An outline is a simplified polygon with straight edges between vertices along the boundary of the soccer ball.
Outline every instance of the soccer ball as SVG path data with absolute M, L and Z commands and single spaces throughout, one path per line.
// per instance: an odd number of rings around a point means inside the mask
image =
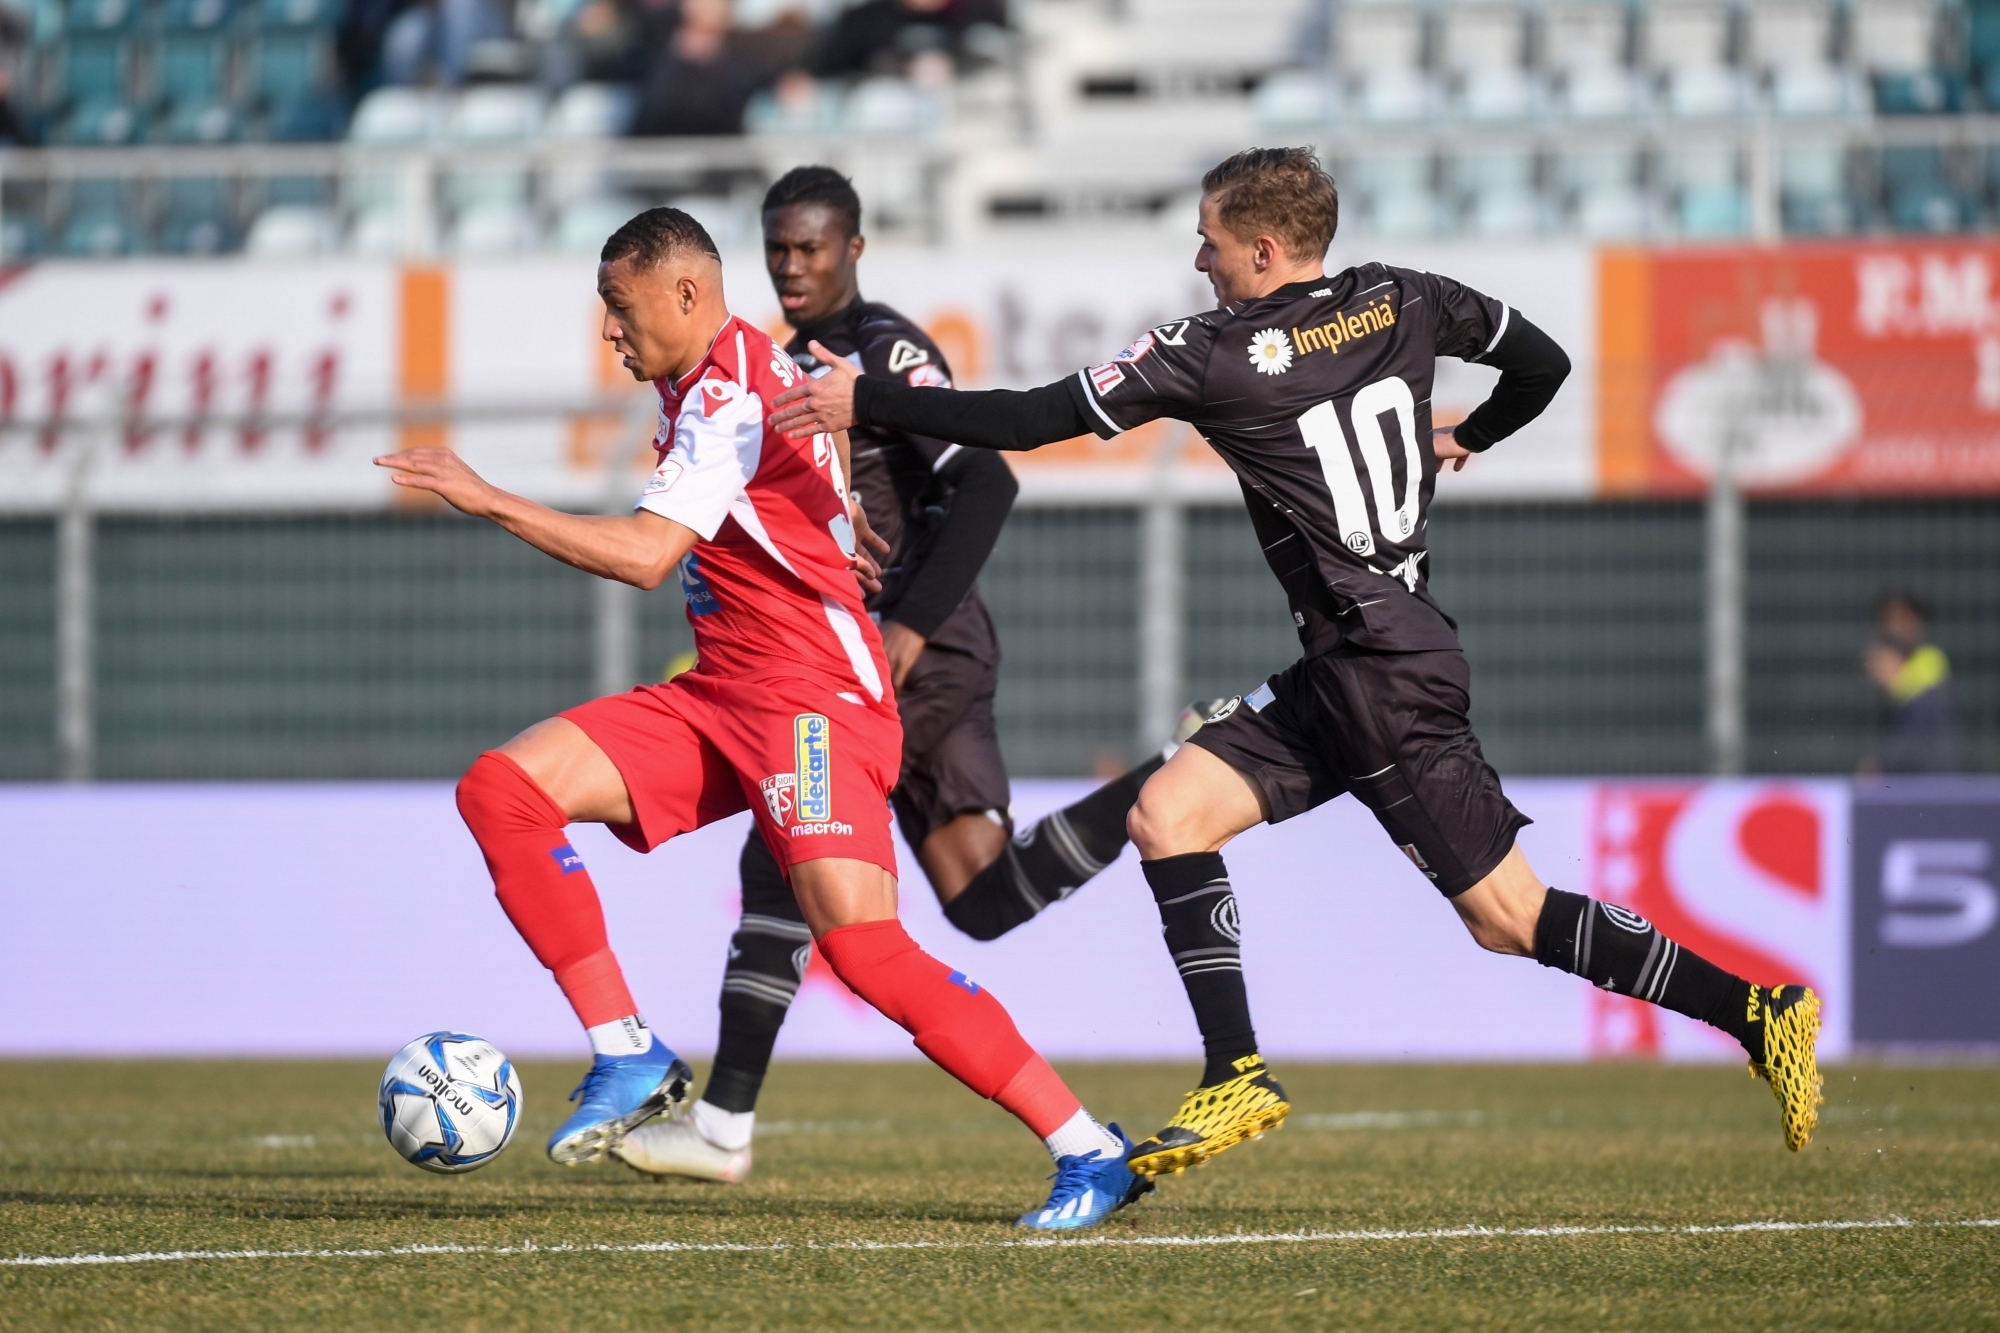
M 385 1136 L 400 1155 L 420 1168 L 439 1173 L 462 1173 L 486 1164 L 506 1148 L 520 1119 L 522 1088 L 510 1061 L 488 1041 L 465 1034 L 437 1031 L 410 1042 L 391 1059 L 381 1079 L 378 1101 Z

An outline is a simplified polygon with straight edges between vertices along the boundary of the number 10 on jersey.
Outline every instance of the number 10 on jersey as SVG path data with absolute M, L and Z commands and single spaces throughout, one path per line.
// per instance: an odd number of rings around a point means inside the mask
M 1416 436 L 1413 392 L 1401 377 L 1391 376 L 1363 387 L 1351 398 L 1350 415 L 1355 439 L 1366 469 L 1383 540 L 1388 543 L 1401 543 L 1416 531 L 1423 469 Z M 1306 446 L 1316 452 L 1332 496 L 1344 546 L 1359 556 L 1373 556 L 1377 550 L 1376 526 L 1372 523 L 1353 455 L 1348 447 L 1334 402 L 1321 403 L 1302 415 L 1298 424 Z M 1393 472 L 1380 418 L 1393 412 L 1405 455 L 1405 477 L 1400 503 L 1395 503 Z

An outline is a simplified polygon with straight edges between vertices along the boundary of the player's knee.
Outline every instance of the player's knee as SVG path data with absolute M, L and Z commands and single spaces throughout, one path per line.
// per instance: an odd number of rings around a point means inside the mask
M 1530 919 L 1523 922 L 1519 913 L 1508 911 L 1468 911 L 1460 904 L 1461 918 L 1475 941 L 1487 951 L 1510 956 L 1533 956 L 1535 921 Z

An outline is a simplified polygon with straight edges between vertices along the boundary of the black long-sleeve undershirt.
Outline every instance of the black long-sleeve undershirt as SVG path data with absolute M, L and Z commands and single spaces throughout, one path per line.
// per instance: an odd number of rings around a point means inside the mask
M 1093 422 L 1081 383 L 1074 376 L 1036 389 L 973 391 L 908 387 L 884 378 L 864 377 L 855 383 L 854 410 L 858 422 L 956 441 L 966 445 L 1006 451 L 1027 451 L 1049 443 L 1093 432 Z M 1478 362 L 1499 368 L 1502 376 L 1490 394 L 1454 431 L 1454 438 L 1466 448 L 1479 453 L 1525 426 L 1545 409 L 1571 370 L 1569 358 L 1550 337 L 1515 311 L 1499 343 Z
M 1549 404 L 1572 368 L 1568 356 L 1548 335 L 1516 312 L 1511 312 L 1507 328 L 1495 347 L 1476 361 L 1499 369 L 1502 376 L 1491 392 L 1454 430 L 1453 437 L 1460 445 L 1474 452 L 1482 452 L 1534 420 Z
M 953 486 L 949 521 L 942 524 L 934 541 L 905 590 L 884 616 L 930 639 L 963 600 L 989 556 L 1006 521 L 1019 488 L 1010 468 L 997 454 L 981 448 L 965 448 L 947 460 L 940 473 Z M 857 385 L 888 381 L 866 376 Z

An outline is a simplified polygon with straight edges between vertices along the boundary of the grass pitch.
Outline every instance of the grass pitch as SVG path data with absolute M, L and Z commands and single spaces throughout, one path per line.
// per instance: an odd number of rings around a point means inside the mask
M 1276 1067 L 1295 1099 L 1291 1125 L 1179 1179 L 1077 1244 L 1012 1245 L 1011 1218 L 1040 1201 L 1047 1157 L 1010 1119 L 927 1066 L 780 1065 L 766 1087 L 755 1175 L 744 1188 L 651 1183 L 615 1163 L 566 1171 L 540 1153 L 582 1065 L 526 1065 L 527 1119 L 516 1142 L 494 1166 L 461 1178 L 426 1176 L 395 1158 L 373 1119 L 374 1063 L 0 1063 L 0 1256 L 163 1255 L 138 1262 L 0 1265 L 0 1327 L 853 1328 L 1759 1327 L 2000 1328 L 2000 1225 L 1964 1225 L 2000 1216 L 2000 1068 L 1831 1069 L 1822 1130 L 1802 1155 L 1783 1150 L 1771 1095 L 1739 1069 L 1646 1067 Z M 1088 1065 L 1064 1070 L 1091 1107 L 1143 1134 L 1173 1110 L 1189 1070 Z M 1807 1230 L 1693 1229 L 1771 1222 L 1880 1224 Z M 297 1252 L 256 1257 L 185 1257 L 247 1250 Z

